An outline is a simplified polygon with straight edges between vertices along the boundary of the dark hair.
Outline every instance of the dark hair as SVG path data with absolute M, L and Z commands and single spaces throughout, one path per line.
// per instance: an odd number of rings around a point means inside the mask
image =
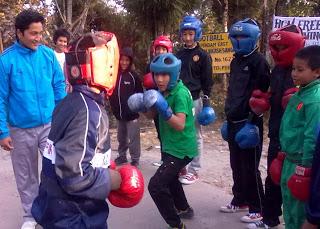
M 53 37 L 53 41 L 56 45 L 56 43 L 59 37 L 66 37 L 67 39 L 67 43 L 69 43 L 70 38 L 70 34 L 67 30 L 62 28 L 63 29 L 57 29 L 54 34 Z
M 295 57 L 306 61 L 309 67 L 313 70 L 320 68 L 320 46 L 316 45 L 310 45 L 312 46 L 308 46 L 298 51 Z
M 24 10 L 17 15 L 15 19 L 15 27 L 16 33 L 18 29 L 23 33 L 24 31 L 28 29 L 30 24 L 40 22 L 41 22 L 43 25 L 45 20 L 43 16 L 43 15 L 36 11 L 31 9 L 27 9 L 29 10 Z

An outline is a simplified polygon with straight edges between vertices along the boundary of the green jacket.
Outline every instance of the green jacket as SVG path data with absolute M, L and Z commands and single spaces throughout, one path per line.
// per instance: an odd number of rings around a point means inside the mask
M 317 133 L 320 125 L 320 80 L 315 80 L 306 86 L 300 88 L 300 91 L 294 94 L 291 98 L 288 104 L 281 122 L 280 133 L 281 150 L 287 154 L 287 158 L 297 164 L 309 167 L 311 166 L 315 149 L 315 145 L 317 137 Z

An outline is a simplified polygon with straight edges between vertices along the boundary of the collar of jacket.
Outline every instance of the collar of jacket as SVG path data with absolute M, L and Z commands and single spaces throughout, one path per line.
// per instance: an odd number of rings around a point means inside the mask
M 299 94 L 304 93 L 302 92 L 306 91 L 311 88 L 315 85 L 320 84 L 320 80 L 318 79 L 315 80 L 304 86 L 300 87 Z
M 18 51 L 24 54 L 28 54 L 35 53 L 38 49 L 40 46 L 40 45 L 38 46 L 36 50 L 31 50 L 33 49 L 28 48 L 23 45 L 18 41 L 15 41 L 14 44 Z
M 81 92 L 82 93 L 96 101 L 98 103 L 102 105 L 104 104 L 104 99 L 105 97 L 104 92 L 100 92 L 99 94 L 92 92 L 88 86 L 86 85 L 73 85 L 73 91 Z

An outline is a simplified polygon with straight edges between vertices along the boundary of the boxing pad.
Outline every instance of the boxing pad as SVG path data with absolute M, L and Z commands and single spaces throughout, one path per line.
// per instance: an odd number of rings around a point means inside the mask
M 155 90 L 151 89 L 152 90 L 145 91 L 143 100 L 144 102 L 144 106 L 148 109 L 152 108 L 152 107 L 156 108 L 157 111 L 164 120 L 166 121 L 170 119 L 173 113 L 172 110 L 165 99 L 161 93 Z
M 286 155 L 284 154 L 286 153 L 279 151 L 281 152 L 278 152 L 277 156 L 271 163 L 269 170 L 270 175 L 271 179 L 275 185 L 280 185 L 282 169 L 284 160 Z
M 299 88 L 293 87 L 294 88 L 290 88 L 285 91 L 282 98 L 281 104 L 283 109 L 285 109 L 290 99 L 295 93 L 299 91 Z
M 141 112 L 146 112 L 147 110 L 145 106 L 144 107 L 143 97 L 143 93 L 136 93 L 132 95 L 131 95 L 128 100 L 128 106 L 131 111 L 136 113 Z
M 251 109 L 255 114 L 260 115 L 264 113 L 270 109 L 270 104 L 269 100 L 270 96 L 270 93 L 266 92 L 262 92 L 261 90 L 257 89 L 258 90 L 254 90 L 249 101 L 249 105 Z
M 148 89 L 146 90 L 151 89 L 156 89 L 157 87 L 154 81 L 153 76 L 151 72 L 150 72 L 146 74 L 145 74 L 143 78 L 143 84 L 144 88 Z
M 221 130 L 221 135 L 223 139 L 223 140 L 228 141 L 228 122 L 226 121 L 224 121 L 221 127 L 220 132 Z
M 296 166 L 295 172 L 289 179 L 287 184 L 290 191 L 293 197 L 301 201 L 307 201 L 309 197 L 310 190 L 311 174 L 311 168 L 308 168 L 300 166 Z
M 108 199 L 112 205 L 122 208 L 129 208 L 134 206 L 138 204 L 141 200 L 143 196 L 144 192 L 144 179 L 142 173 L 134 166 L 129 165 L 125 165 L 121 167 L 120 167 L 118 171 L 120 173 L 121 179 L 120 189 L 111 191 L 108 197 Z
M 213 108 L 209 106 L 205 106 L 207 107 L 203 107 L 202 111 L 197 115 L 197 119 L 199 123 L 199 124 L 204 126 L 208 125 L 212 123 L 216 120 L 217 117 L 216 116 Z
M 251 123 L 247 122 L 237 133 L 235 136 L 235 140 L 238 144 L 241 149 L 245 149 L 252 148 L 256 147 L 259 143 L 260 142 L 259 129 L 257 126 Z

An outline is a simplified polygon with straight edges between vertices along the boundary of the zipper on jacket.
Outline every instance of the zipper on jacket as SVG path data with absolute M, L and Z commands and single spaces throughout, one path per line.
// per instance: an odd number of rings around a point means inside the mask
M 120 118 L 122 121 L 122 108 L 121 104 L 120 91 L 121 84 L 122 78 L 122 74 L 120 74 L 120 76 L 118 88 L 118 96 L 119 108 L 119 112 Z

